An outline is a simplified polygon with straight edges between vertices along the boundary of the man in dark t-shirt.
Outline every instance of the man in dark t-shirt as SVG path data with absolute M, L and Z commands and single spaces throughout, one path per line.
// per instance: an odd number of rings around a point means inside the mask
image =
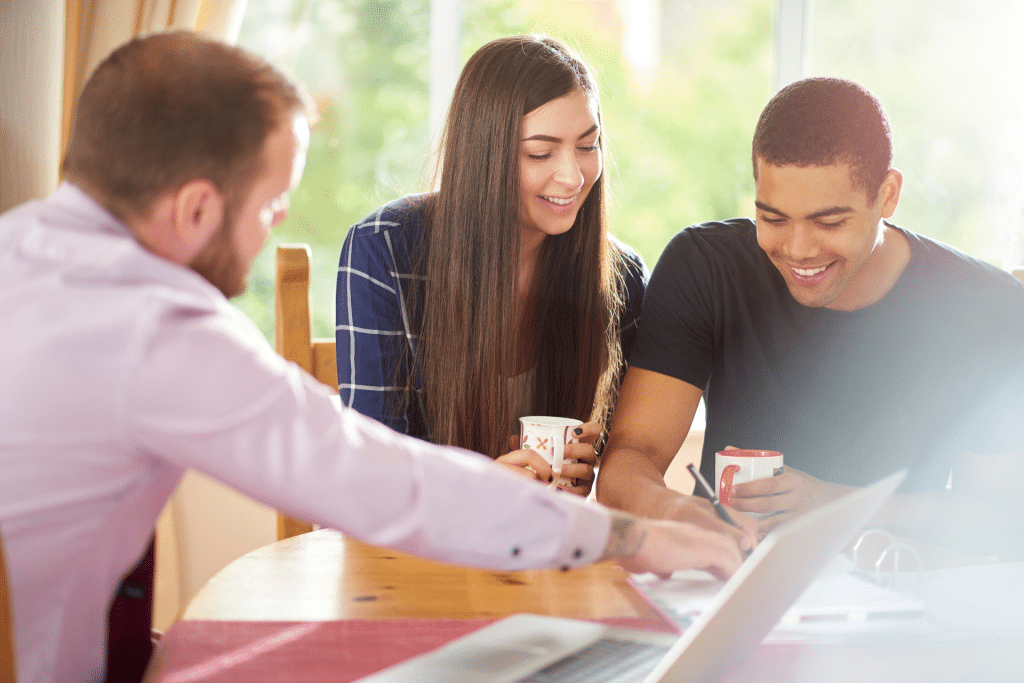
M 806 79 L 781 90 L 762 112 L 752 144 L 758 220 L 740 219 L 691 226 L 671 240 L 654 270 L 644 304 L 640 328 L 597 483 L 600 501 L 645 515 L 687 519 L 707 502 L 669 490 L 662 477 L 686 435 L 701 396 L 706 402 L 707 424 L 700 470 L 713 481 L 715 452 L 730 446 L 776 450 L 785 454 L 785 474 L 735 487 L 732 504 L 740 512 L 773 514 L 754 523 L 761 535 L 797 514 L 900 469 L 909 471 L 901 490 L 872 521 L 898 534 L 1008 557 L 1024 555 L 1021 533 L 1024 423 L 1024 288 L 1010 275 L 947 246 L 887 223 L 898 203 L 903 176 L 891 166 L 891 142 L 886 117 L 875 97 L 857 84 L 837 79 Z

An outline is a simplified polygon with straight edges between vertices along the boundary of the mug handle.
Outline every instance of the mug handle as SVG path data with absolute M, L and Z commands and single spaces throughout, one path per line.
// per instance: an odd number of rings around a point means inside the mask
M 723 469 L 719 484 L 719 500 L 722 504 L 730 506 L 733 493 L 733 479 L 735 474 L 741 470 L 740 466 L 735 464 L 730 464 Z

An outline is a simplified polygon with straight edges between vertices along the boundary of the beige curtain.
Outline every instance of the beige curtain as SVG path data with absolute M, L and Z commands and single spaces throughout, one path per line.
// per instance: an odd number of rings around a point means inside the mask
M 57 185 L 60 163 L 73 115 L 73 104 L 84 80 L 98 62 L 117 45 L 141 33 L 170 28 L 185 28 L 203 31 L 231 42 L 236 39 L 247 0 L 65 0 L 0 0 L 0 212 L 31 199 L 46 197 Z
M 233 43 L 237 38 L 247 0 L 66 0 L 66 17 L 62 119 L 61 134 L 61 155 L 66 146 L 72 120 L 74 103 L 87 77 L 103 58 L 119 45 L 137 35 L 167 29 L 187 29 L 201 31 Z
M 61 99 L 63 75 L 64 10 L 59 2 L 32 0 L 0 0 L 0 212 L 31 199 L 45 197 L 56 185 L 60 151 Z

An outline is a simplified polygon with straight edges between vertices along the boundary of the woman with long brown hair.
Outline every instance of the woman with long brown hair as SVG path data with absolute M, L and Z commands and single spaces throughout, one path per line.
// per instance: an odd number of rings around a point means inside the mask
M 632 345 L 647 273 L 640 256 L 607 233 L 605 213 L 604 142 L 597 86 L 587 65 L 562 42 L 543 36 L 516 36 L 488 42 L 469 59 L 458 80 L 443 134 L 436 191 L 392 201 L 350 229 L 342 249 L 337 286 L 337 348 L 341 402 L 406 434 L 479 451 L 505 464 L 545 472 L 529 451 L 511 451 L 521 415 L 549 415 L 578 418 L 586 423 L 574 432 L 580 443 L 567 446 L 561 487 L 586 496 L 593 484 L 596 448 L 611 414 L 626 355 Z

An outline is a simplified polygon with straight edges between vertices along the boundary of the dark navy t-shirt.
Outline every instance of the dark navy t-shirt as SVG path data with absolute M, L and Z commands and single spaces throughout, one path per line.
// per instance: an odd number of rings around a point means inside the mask
M 757 244 L 755 224 L 747 218 L 687 227 L 669 243 L 655 268 L 646 295 L 637 342 L 630 365 L 672 376 L 704 389 L 707 420 L 701 473 L 712 480 L 715 452 L 727 446 L 779 450 L 788 464 L 826 481 L 863 486 L 899 469 L 909 468 L 903 491 L 936 491 L 945 487 L 956 451 L 999 452 L 1024 446 L 1024 426 L 1020 411 L 1024 386 L 1024 288 L 1010 275 L 940 243 L 904 230 L 912 251 L 909 264 L 889 293 L 873 306 L 850 312 L 805 307 L 792 298 L 783 278 Z

